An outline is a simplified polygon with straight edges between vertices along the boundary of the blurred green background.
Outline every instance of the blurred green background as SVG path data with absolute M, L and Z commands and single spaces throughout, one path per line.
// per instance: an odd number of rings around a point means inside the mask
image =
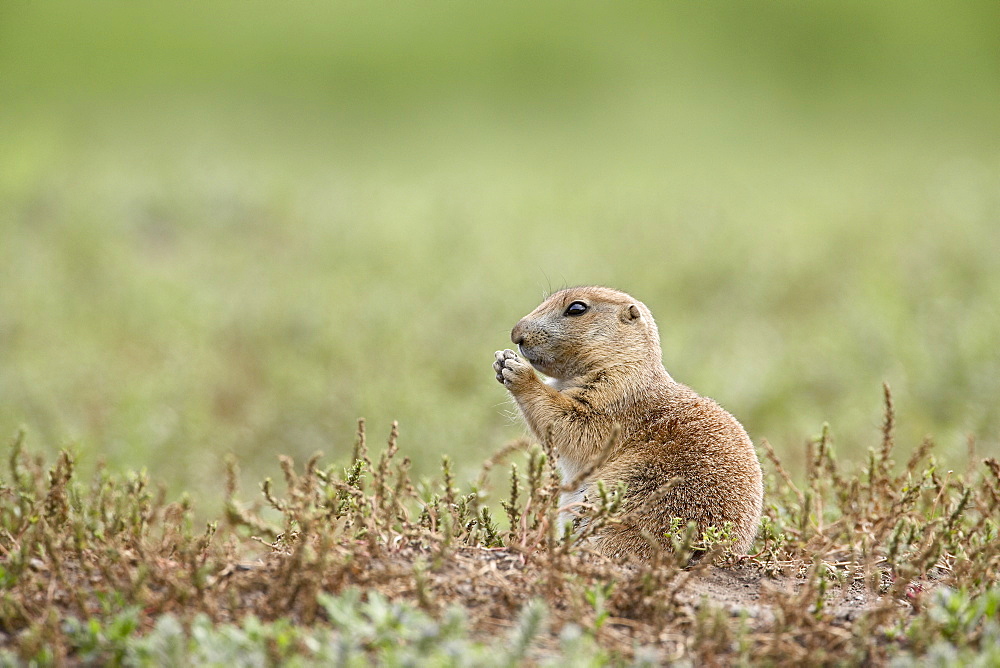
M 509 329 L 551 289 L 599 282 L 628 290 L 651 307 L 660 324 L 666 366 L 677 379 L 718 400 L 790 461 L 827 420 L 843 456 L 861 459 L 878 438 L 883 380 L 894 388 L 902 447 L 931 433 L 958 466 L 972 437 L 983 455 L 1000 451 L 1000 4 L 830 2 L 662 3 L 148 3 L 8 1 L 0 4 L 0 435 L 27 426 L 31 446 L 51 451 L 75 443 L 86 467 L 103 458 L 116 468 L 145 467 L 176 490 L 217 498 L 224 454 L 236 452 L 250 481 L 276 474 L 276 454 L 347 456 L 359 415 L 379 443 L 398 418 L 402 448 L 426 474 L 448 453 L 468 480 L 486 456 L 523 431 L 491 369 L 493 351 L 508 346 Z

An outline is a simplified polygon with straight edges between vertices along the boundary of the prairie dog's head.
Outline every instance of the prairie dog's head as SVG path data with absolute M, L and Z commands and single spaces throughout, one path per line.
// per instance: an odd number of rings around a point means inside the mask
M 522 356 L 542 373 L 553 378 L 564 380 L 620 364 L 662 364 L 658 331 L 650 311 L 644 304 L 623 292 L 603 287 L 576 287 L 558 291 L 547 298 L 536 309 L 520 320 L 511 332 L 511 341 L 517 345 Z

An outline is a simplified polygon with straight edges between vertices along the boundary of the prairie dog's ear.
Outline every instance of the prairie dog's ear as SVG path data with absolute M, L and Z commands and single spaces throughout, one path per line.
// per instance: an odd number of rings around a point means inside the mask
M 622 318 L 624 322 L 632 322 L 641 318 L 641 312 L 637 305 L 633 304 L 625 308 L 622 313 Z

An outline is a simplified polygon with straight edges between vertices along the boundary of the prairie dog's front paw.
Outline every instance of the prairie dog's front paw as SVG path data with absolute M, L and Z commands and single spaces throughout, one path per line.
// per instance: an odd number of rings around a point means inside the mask
M 495 360 L 493 367 L 496 373 L 497 381 L 504 385 L 509 389 L 514 385 L 522 382 L 534 373 L 530 365 L 516 355 L 514 351 L 507 349 L 495 352 Z

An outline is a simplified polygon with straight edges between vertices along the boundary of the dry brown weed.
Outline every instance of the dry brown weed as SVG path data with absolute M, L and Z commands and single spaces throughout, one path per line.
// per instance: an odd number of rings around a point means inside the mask
M 587 533 L 618 520 L 619 490 L 607 490 L 591 509 L 589 530 L 575 533 L 557 522 L 560 484 L 551 453 L 516 442 L 488 462 L 474 490 L 460 491 L 445 458 L 439 479 L 423 487 L 410 480 L 408 459 L 400 457 L 396 424 L 377 460 L 370 458 L 364 421 L 359 422 L 353 460 L 347 467 L 321 466 L 318 454 L 300 466 L 281 457 L 283 490 L 265 480 L 258 503 L 241 503 L 235 461 L 230 461 L 225 518 L 220 525 L 195 526 L 188 502 L 167 503 L 142 474 L 114 476 L 101 469 L 87 486 L 74 479 L 74 458 L 64 451 L 51 467 L 24 452 L 22 433 L 12 442 L 8 475 L 0 487 L 0 554 L 3 560 L 0 640 L 25 660 L 47 647 L 54 662 L 72 660 L 77 650 L 59 620 L 104 618 L 127 606 L 141 610 L 139 634 L 167 612 L 187 621 L 202 613 L 216 623 L 237 622 L 252 614 L 263 621 L 285 619 L 304 626 L 326 623 L 320 596 L 354 587 L 416 605 L 436 617 L 455 603 L 464 609 L 473 632 L 486 639 L 513 625 L 528 601 L 543 600 L 549 612 L 550 639 L 568 625 L 580 627 L 613 657 L 627 662 L 638 649 L 663 661 L 685 658 L 704 663 L 743 661 L 777 664 L 862 662 L 879 664 L 915 644 L 898 630 L 919 614 L 931 590 L 944 584 L 976 597 L 1000 576 L 995 519 L 1000 501 L 1000 467 L 994 459 L 962 475 L 938 469 L 926 440 L 901 468 L 893 464 L 895 411 L 886 386 L 883 437 L 862 468 L 841 465 L 828 429 L 808 445 L 805 483 L 797 486 L 768 442 L 761 445 L 770 464 L 763 526 L 754 555 L 735 556 L 679 525 L 671 550 L 654 549 L 650 561 L 611 561 L 588 549 Z M 486 471 L 521 450 L 524 469 L 513 463 L 499 521 L 485 494 Z M 708 549 L 708 556 L 688 565 L 695 548 Z

